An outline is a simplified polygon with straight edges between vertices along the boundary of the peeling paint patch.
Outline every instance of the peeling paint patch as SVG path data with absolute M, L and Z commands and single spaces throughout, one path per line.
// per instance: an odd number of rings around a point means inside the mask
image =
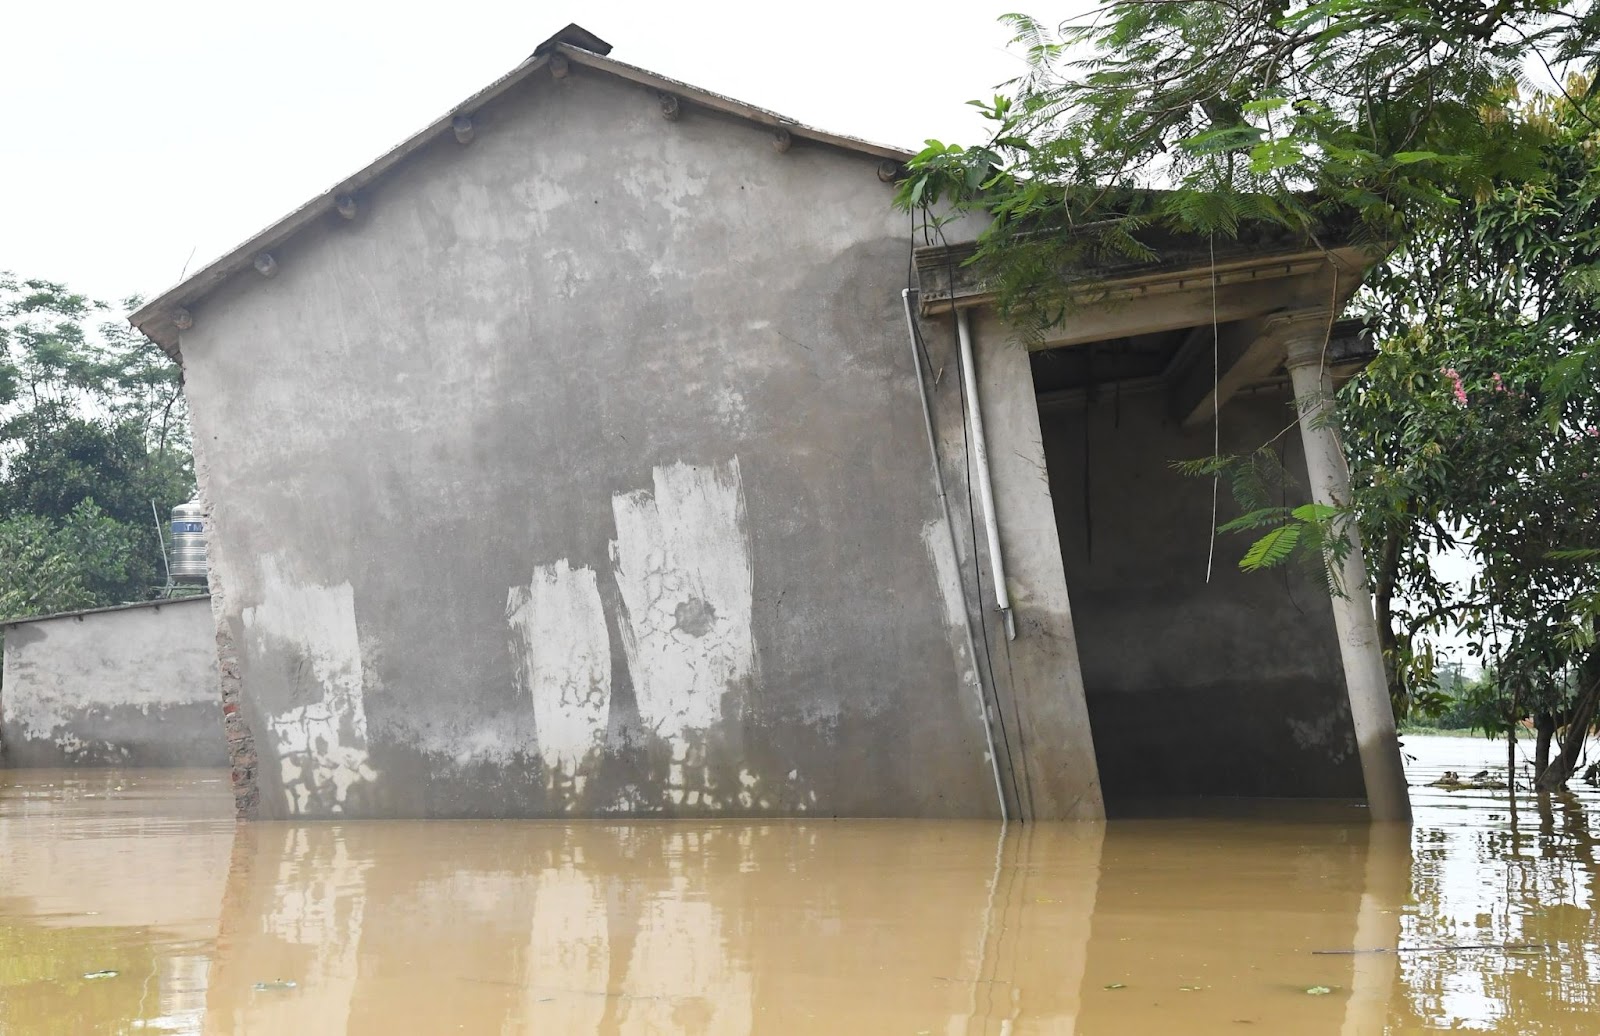
M 976 660 L 969 657 L 966 632 L 967 615 L 963 589 L 949 540 L 942 520 L 933 520 L 924 523 L 921 533 L 921 540 L 932 565 L 945 618 L 948 638 L 960 671 L 963 685 L 981 696 Z
M 511 629 L 513 658 L 519 690 L 531 699 L 539 755 L 550 773 L 574 776 L 587 756 L 602 745 L 608 723 L 612 689 L 611 648 L 595 571 L 586 567 L 572 568 L 565 558 L 554 563 L 536 566 L 528 586 L 510 588 L 505 612 Z
M 1348 732 L 1347 714 L 1337 709 L 1309 722 L 1291 717 L 1284 718 L 1291 737 L 1297 748 L 1304 752 L 1322 751 L 1331 765 L 1338 765 L 1357 751 L 1353 735 Z
M 724 695 L 743 693 L 755 674 L 751 552 L 739 464 L 735 457 L 725 464 L 697 465 L 678 463 L 653 469 L 653 490 L 615 495 L 612 502 L 617 534 L 611 548 L 615 578 L 621 594 L 624 646 L 643 723 L 675 745 L 685 745 L 690 731 L 711 729 L 723 718 Z
M 244 609 L 243 620 L 247 634 L 255 637 L 255 649 L 260 656 L 271 655 L 270 639 L 288 644 L 303 661 L 311 682 L 323 692 L 320 700 L 283 711 L 269 719 L 270 735 L 281 761 L 282 780 L 291 813 L 342 812 L 351 785 L 377 778 L 369 763 L 361 652 L 357 632 L 352 589 L 348 581 L 332 587 L 295 584 L 282 575 L 274 558 L 262 562 L 262 604 Z
M 743 395 L 734 388 L 724 385 L 714 391 L 711 408 L 726 431 L 737 436 L 746 434 L 749 429 L 749 415 L 748 406 Z

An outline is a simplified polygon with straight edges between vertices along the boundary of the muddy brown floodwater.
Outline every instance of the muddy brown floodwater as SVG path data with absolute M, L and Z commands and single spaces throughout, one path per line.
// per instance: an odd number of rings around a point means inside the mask
M 1356 1034 L 1454 1029 L 1515 1034 L 1600 1032 L 1600 932 L 1595 911 L 1596 852 L 1586 810 L 1600 806 L 1592 788 L 1508 816 L 1504 791 L 1442 791 L 1421 786 L 1448 769 L 1467 774 L 1504 761 L 1503 743 L 1408 737 L 1416 827 L 1373 829 L 1345 817 L 1293 822 L 1259 817 L 1017 827 L 974 822 L 553 823 L 544 821 L 234 825 L 222 775 L 207 771 L 0 771 L 0 1033 L 817 1033 Z

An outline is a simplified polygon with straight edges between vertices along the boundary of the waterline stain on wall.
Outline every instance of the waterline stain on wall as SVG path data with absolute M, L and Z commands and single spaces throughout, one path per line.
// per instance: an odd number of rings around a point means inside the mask
M 294 584 L 282 574 L 274 558 L 262 559 L 262 603 L 243 610 L 243 623 L 258 656 L 270 656 L 269 641 L 286 642 L 301 660 L 300 673 L 313 692 L 320 690 L 321 699 L 281 711 L 269 717 L 269 735 L 281 764 L 281 774 L 290 813 L 341 812 L 353 784 L 377 779 L 369 761 L 361 650 L 357 630 L 352 588 L 348 581 L 332 587 Z
M 589 755 L 602 747 L 608 723 L 612 690 L 611 648 L 595 570 L 585 567 L 572 568 L 566 558 L 535 567 L 529 585 L 510 588 L 505 612 L 511 631 L 511 647 L 519 693 L 528 695 L 534 715 L 538 753 L 545 767 L 546 783 L 554 792 L 571 792 L 563 796 L 571 809 L 574 795 L 581 795 L 587 777 L 580 771 Z

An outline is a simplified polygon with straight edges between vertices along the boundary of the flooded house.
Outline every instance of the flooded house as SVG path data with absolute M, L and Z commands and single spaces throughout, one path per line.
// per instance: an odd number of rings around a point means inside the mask
M 1319 500 L 1337 500 L 1345 477 L 1334 431 L 1314 418 L 1351 346 L 1331 331 L 1368 258 L 1287 240 L 1236 244 L 1211 255 L 1178 241 L 1145 267 L 1104 271 L 1093 301 L 1041 340 L 1026 342 L 999 319 L 961 244 L 917 248 L 891 198 L 906 152 L 836 135 L 615 60 L 606 42 L 570 25 L 503 78 L 134 314 L 134 323 L 183 365 L 211 539 L 209 563 L 222 709 L 239 811 L 265 817 L 824 816 L 1097 818 L 1170 796 L 1368 800 L 1373 817 L 1404 816 L 1405 789 L 1360 575 L 1340 597 L 1306 573 L 1241 574 L 1223 542 L 1210 569 L 1213 485 L 1174 472 L 1171 461 L 1271 443 Z

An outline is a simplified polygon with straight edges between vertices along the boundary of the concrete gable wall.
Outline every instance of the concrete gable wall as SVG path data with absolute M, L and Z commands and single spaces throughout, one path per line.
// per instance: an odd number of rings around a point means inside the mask
M 993 815 L 993 782 L 976 708 L 962 681 L 923 528 L 938 517 L 900 307 L 908 231 L 871 159 L 803 143 L 779 154 L 767 130 L 686 107 L 678 122 L 664 121 L 654 92 L 575 67 L 559 82 L 540 75 L 481 112 L 469 146 L 446 137 L 363 193 L 354 222 L 333 217 L 276 252 L 277 276 L 244 275 L 197 305 L 182 344 L 204 491 L 213 507 L 213 592 L 256 749 L 265 814 L 530 815 L 607 812 Z

